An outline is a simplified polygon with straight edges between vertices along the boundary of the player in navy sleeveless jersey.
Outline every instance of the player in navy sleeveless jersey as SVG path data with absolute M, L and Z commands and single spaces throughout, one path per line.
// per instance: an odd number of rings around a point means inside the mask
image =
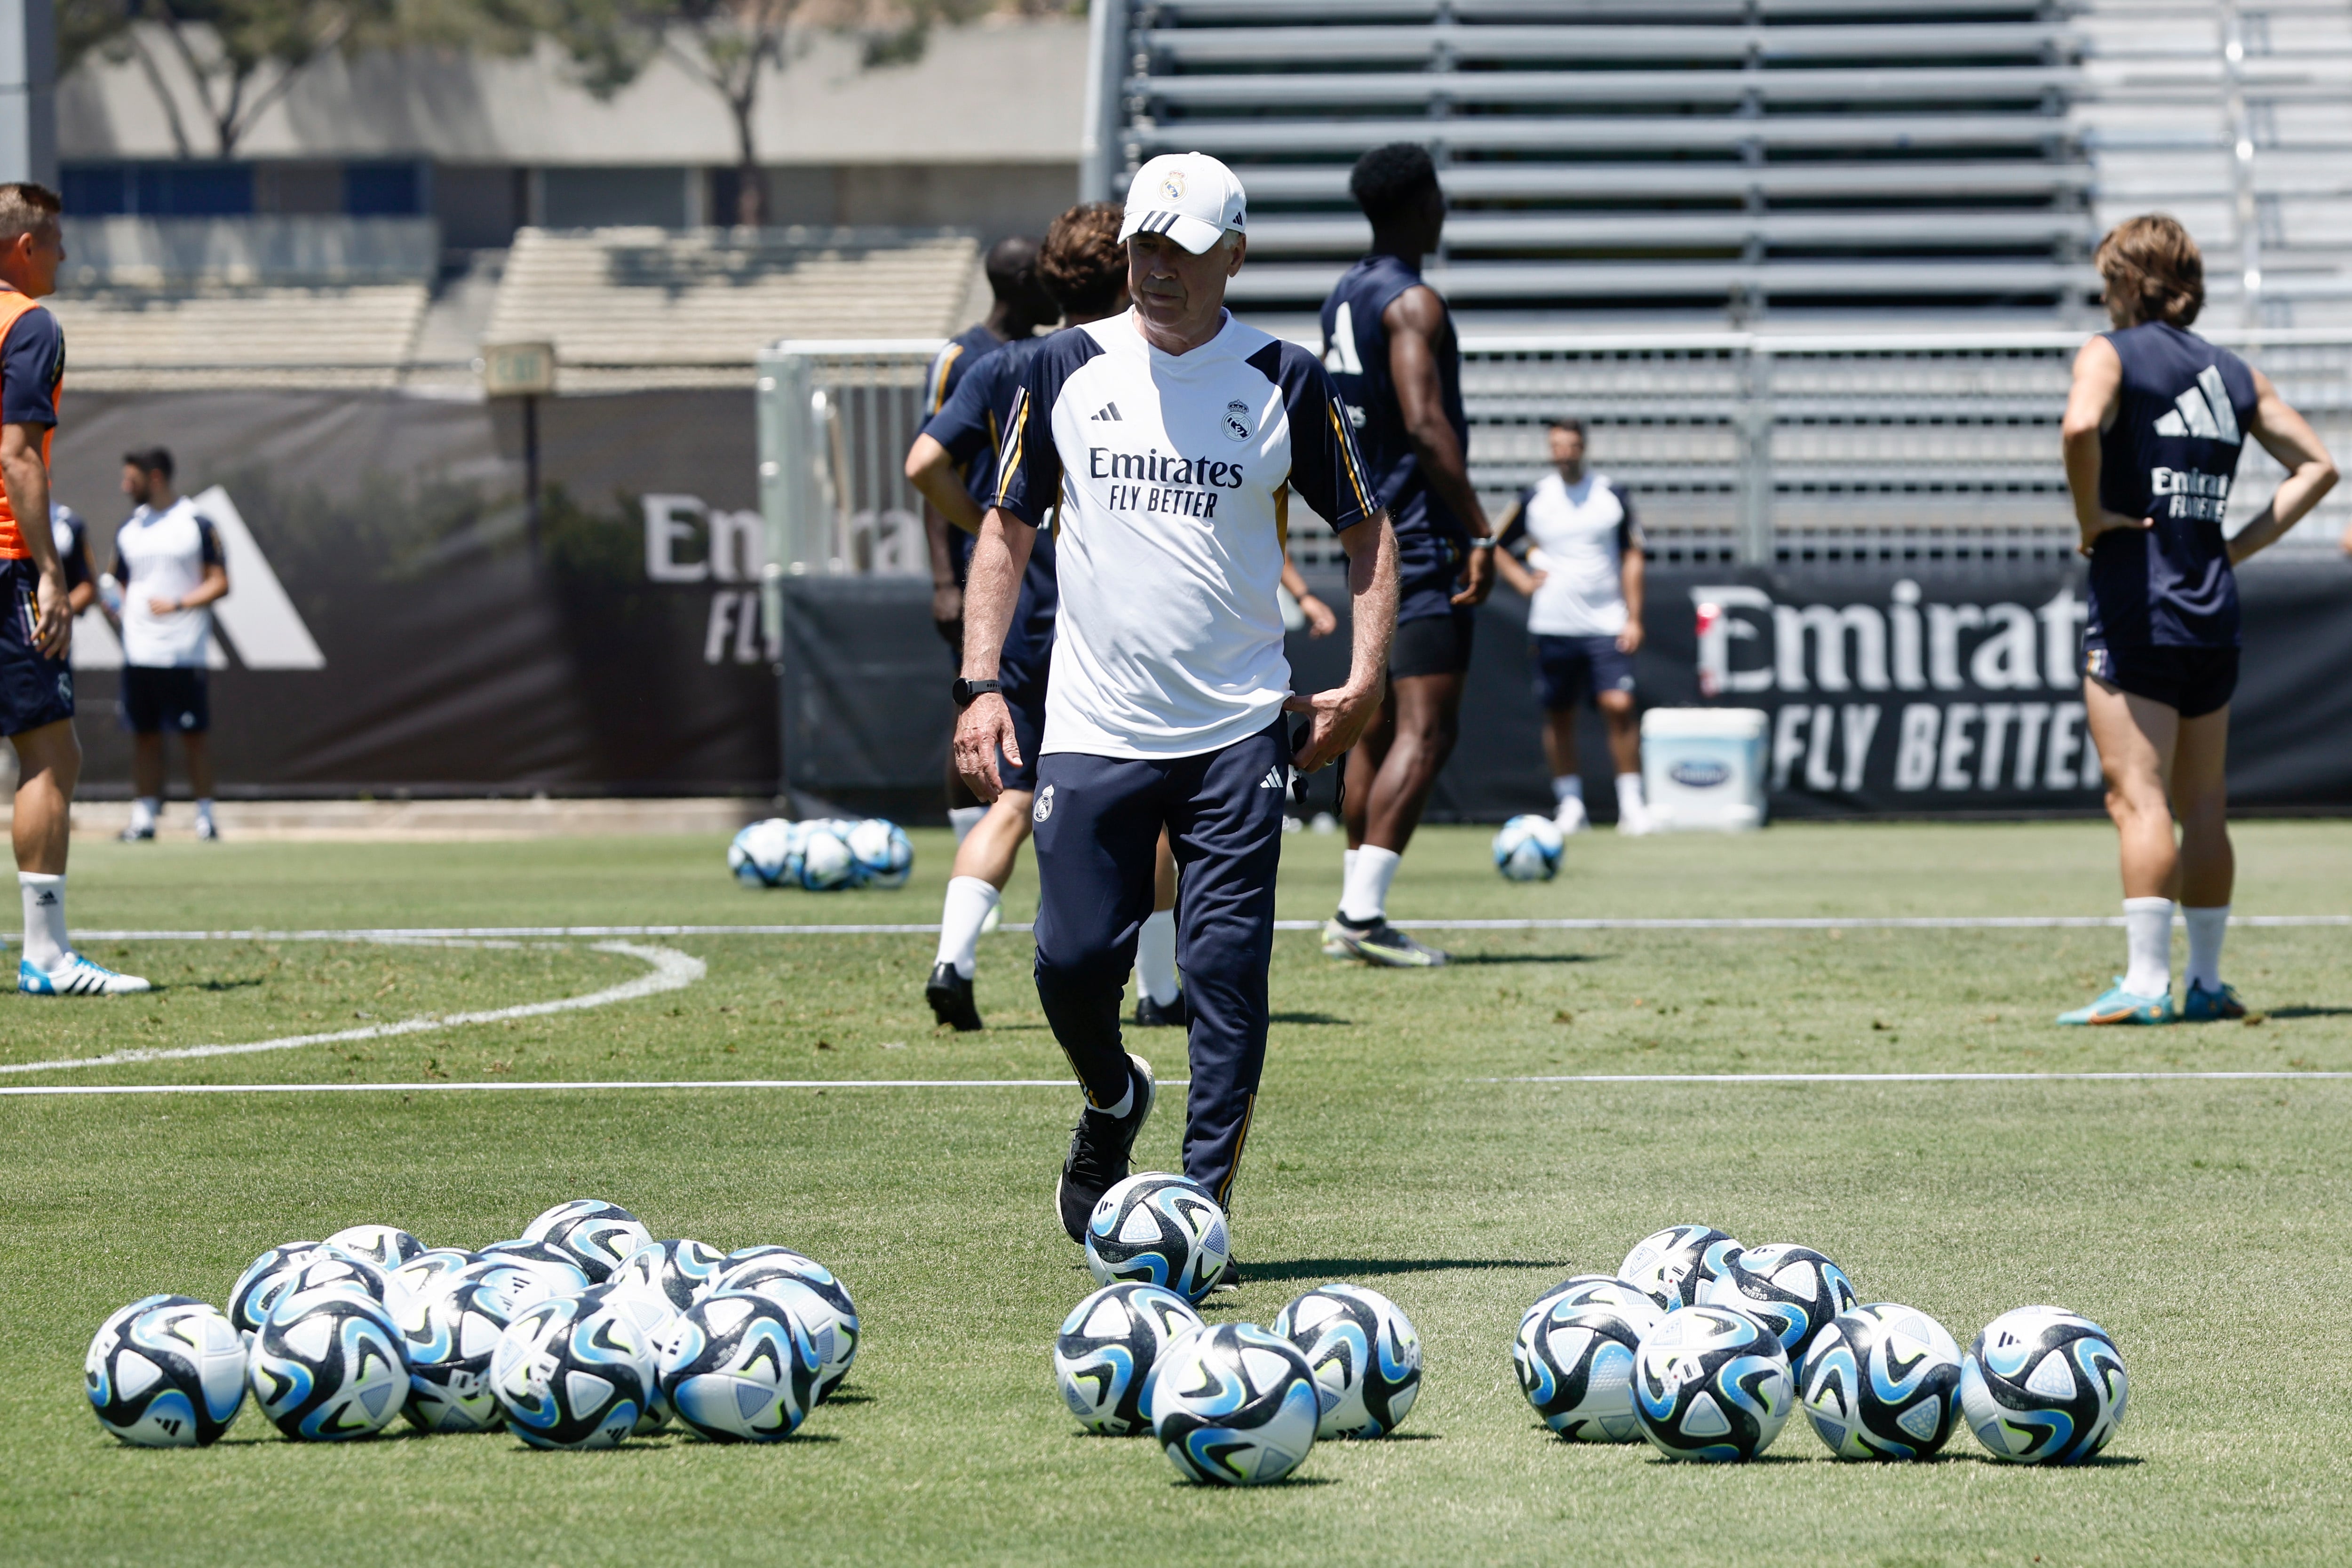
M 2068 480 L 2089 566 L 2084 698 L 2120 841 L 2129 967 L 2096 1002 L 2061 1016 L 2061 1024 L 2157 1024 L 2242 1017 L 2246 1010 L 2219 973 L 2235 868 L 2225 819 L 2228 707 L 2239 673 L 2240 610 L 2233 567 L 2288 531 L 2334 484 L 2337 472 L 2315 434 L 2258 370 L 2189 331 L 2203 300 L 2202 261 L 2191 238 L 2172 218 L 2154 214 L 2125 222 L 2104 238 L 2095 257 L 2115 330 L 2093 338 L 2078 354 L 2062 432 Z M 2223 525 L 2243 441 L 2250 435 L 2289 472 L 2267 506 L 2231 536 Z M 2176 901 L 2183 908 L 2189 946 L 2185 1005 L 2176 1012 L 2170 991 L 2170 927 Z
M 1373 225 L 1372 252 L 1344 273 L 1322 308 L 1325 365 L 1339 389 L 1378 500 L 1392 519 L 1399 553 L 1399 608 L 1382 714 L 1348 761 L 1344 777 L 1348 842 L 1340 908 L 1324 928 L 1325 952 L 1394 967 L 1443 964 L 1446 956 L 1391 927 L 1385 917 L 1388 889 L 1458 732 L 1458 716 L 1471 650 L 1475 609 L 1492 589 L 1494 537 L 1466 469 L 1467 423 L 1460 389 L 1460 354 L 1449 310 L 1420 275 L 1421 258 L 1438 245 L 1445 206 L 1431 158 L 1418 144 L 1394 143 L 1365 153 L 1351 174 L 1350 192 Z
M 1006 343 L 1029 339 L 1039 326 L 1053 322 L 1059 312 L 1037 280 L 1038 241 L 1024 237 L 1009 237 L 992 246 L 982 263 L 994 301 L 987 317 L 952 338 L 935 356 L 925 378 L 923 410 L 926 420 L 939 415 L 971 370 Z M 951 662 L 961 657 L 962 600 L 972 533 L 950 524 L 934 507 L 923 508 L 936 627 L 950 648 Z M 954 771 L 951 756 L 945 773 L 949 815 L 959 841 L 981 820 L 986 810 Z M 993 451 L 967 464 L 963 477 L 971 496 L 982 499 L 993 492 Z

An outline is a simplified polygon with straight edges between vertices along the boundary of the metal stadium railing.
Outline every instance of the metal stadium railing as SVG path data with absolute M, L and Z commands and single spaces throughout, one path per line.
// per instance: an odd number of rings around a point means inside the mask
M 1464 380 L 1474 476 L 1494 516 L 1544 469 L 1546 420 L 1576 417 L 1587 424 L 1591 461 L 1632 494 L 1654 555 L 1668 561 L 1762 564 L 1794 561 L 2063 556 L 2075 543 L 2056 436 L 2079 333 L 1836 335 L 1564 333 L 1465 337 Z M 759 360 L 761 495 L 782 573 L 915 574 L 926 570 L 917 499 L 899 470 L 919 425 L 922 375 L 937 341 L 778 343 Z M 2263 369 L 2340 458 L 2352 458 L 2352 332 L 2214 333 Z M 2342 489 L 2280 548 L 2330 550 L 2352 516 L 2352 499 Z M 2282 470 L 2251 440 L 2242 466 L 2233 523 L 2250 518 Z M 1306 565 L 1337 559 L 1328 531 L 1293 524 L 1294 552 Z

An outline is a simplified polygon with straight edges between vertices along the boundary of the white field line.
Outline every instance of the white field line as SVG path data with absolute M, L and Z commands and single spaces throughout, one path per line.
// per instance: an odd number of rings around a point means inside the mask
M 499 939 L 738 936 L 813 936 L 862 934 L 938 934 L 938 923 L 652 925 L 189 931 L 126 929 L 77 931 L 76 939 L 90 941 L 293 941 L 446 942 Z M 2051 916 L 1803 917 L 1608 917 L 1427 920 L 1400 919 L 1391 922 L 1401 929 L 1436 931 L 1520 930 L 1547 931 L 2009 930 L 2017 929 L 2121 928 L 2125 922 L 2120 915 Z M 2352 914 L 2263 915 L 2232 914 L 2231 924 L 2242 927 L 2352 927 Z M 1320 931 L 1323 922 L 1311 920 L 1276 921 L 1277 931 Z M 1031 923 L 1006 921 L 1001 931 L 1028 933 Z
M 1480 1084 L 1621 1084 L 1642 1083 L 1728 1084 L 1856 1084 L 1926 1082 L 2004 1082 L 2319 1079 L 2352 1079 L 2352 1070 L 2247 1070 L 1985 1072 L 1640 1074 L 1548 1075 L 1473 1079 L 1465 1081 Z
M 430 1015 L 352 1029 L 282 1037 L 250 1043 L 120 1051 L 89 1058 L 0 1065 L 0 1074 L 16 1074 L 162 1060 L 202 1058 L 286 1050 L 312 1045 L 378 1039 L 604 1006 L 683 988 L 705 976 L 706 963 L 674 949 L 614 941 L 593 943 L 592 950 L 624 954 L 649 964 L 650 973 L 606 989 L 581 995 L 463 1014 Z M 323 933 L 355 936 L 360 933 Z

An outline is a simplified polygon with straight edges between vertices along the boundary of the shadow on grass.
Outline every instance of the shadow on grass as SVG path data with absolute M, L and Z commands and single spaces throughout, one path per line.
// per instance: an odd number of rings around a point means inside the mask
M 1262 1483 L 1254 1487 L 1221 1487 L 1211 1483 L 1192 1481 L 1180 1478 L 1171 1480 L 1169 1484 L 1171 1489 L 1181 1489 L 1191 1492 L 1246 1491 L 1321 1487 L 1342 1484 L 1338 1479 L 1325 1476 L 1304 1476 L 1294 1474 L 1273 1482 Z
M 1353 1026 L 1353 1020 L 1321 1012 L 1307 1011 L 1271 1012 L 1268 1016 L 1271 1023 L 1324 1026 Z
M 2263 1008 L 2263 1016 L 2275 1019 L 2291 1019 L 2352 1016 L 2352 1007 L 2295 1006 Z
M 1612 955 L 1586 953 L 1465 954 L 1455 952 L 1449 957 L 1448 966 L 1475 966 L 1580 963 L 1604 961 Z
M 1244 1264 L 1245 1280 L 1251 1284 L 1259 1280 L 1346 1279 L 1367 1276 L 1402 1275 L 1463 1270 L 1537 1268 L 1556 1269 L 1570 1268 L 1567 1260 L 1536 1259 L 1462 1259 L 1442 1258 L 1412 1259 L 1312 1258 L 1284 1260 L 1253 1259 Z
M 262 977 L 228 980 L 207 980 L 184 988 L 215 993 L 262 986 L 267 983 Z M 173 988 L 157 984 L 153 989 L 160 991 Z

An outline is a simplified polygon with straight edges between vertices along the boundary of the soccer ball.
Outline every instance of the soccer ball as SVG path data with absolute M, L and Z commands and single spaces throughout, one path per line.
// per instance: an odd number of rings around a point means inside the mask
M 545 1280 L 551 1294 L 576 1295 L 593 1283 L 581 1264 L 564 1251 L 545 1241 L 517 1239 L 486 1245 L 479 1255 L 480 1262 L 528 1269 Z
M 389 1315 L 395 1317 L 408 1292 L 389 1272 L 366 1259 L 330 1244 L 323 1244 L 294 1268 L 291 1280 L 277 1300 L 279 1305 L 295 1294 L 331 1288 L 354 1289 L 374 1300 Z
M 1146 1396 L 1156 1437 L 1179 1472 L 1195 1481 L 1226 1485 L 1256 1485 L 1279 1480 L 1297 1468 L 1313 1445 L 1319 1418 L 1318 1386 L 1305 1358 L 1287 1339 L 1254 1324 L 1223 1324 L 1188 1336 L 1168 1349 L 1151 1375 Z
M 833 890 L 851 885 L 856 879 L 857 865 L 838 825 L 829 821 L 803 825 L 806 830 L 799 843 L 799 885 L 811 892 Z
M 250 1348 L 249 1382 L 258 1407 L 289 1439 L 332 1441 L 368 1436 L 382 1431 L 400 1414 L 412 1390 L 402 1333 L 385 1305 L 352 1282 L 335 1282 L 313 1289 L 299 1289 L 278 1300 Z
M 1819 1252 L 1794 1244 L 1769 1244 L 1732 1253 L 1719 1276 L 1704 1287 L 1702 1301 L 1744 1311 L 1773 1329 L 1792 1365 L 1801 1365 L 1815 1338 L 1834 1317 L 1858 1305 L 1858 1297 L 1841 1268 Z
M 1847 1309 L 1820 1331 L 1799 1370 L 1799 1401 L 1817 1435 L 1839 1459 L 1914 1459 L 1934 1456 L 1949 1437 L 1958 1412 L 1961 1358 L 1955 1341 L 1942 1326 L 1920 1311 L 1894 1303 L 1876 1303 Z
M 1417 1399 L 1422 1375 L 1422 1350 L 1417 1332 L 1402 1310 L 1383 1294 L 1356 1285 L 1338 1283 L 1318 1287 L 1289 1303 L 1275 1319 L 1271 1331 L 1288 1340 L 1304 1356 L 1317 1383 L 1319 1410 L 1317 1438 L 1380 1436 L 1395 1431 Z
M 428 1250 L 415 1236 L 394 1226 L 371 1224 L 347 1227 L 330 1236 L 325 1244 L 356 1255 L 389 1272 Z
M 1633 1371 L 1633 1412 L 1644 1436 L 1667 1458 L 1707 1461 L 1746 1460 L 1764 1452 L 1780 1433 L 1794 1405 L 1793 1378 L 1788 1359 L 1774 1333 L 1753 1318 L 1733 1309 L 1703 1305 L 1672 1310 L 1640 1339 Z
M 1133 1280 L 1166 1286 L 1195 1304 L 1205 1297 L 1224 1271 L 1230 1247 L 1224 1212 L 1204 1188 L 1184 1177 L 1162 1173 L 1133 1174 L 1107 1190 L 1090 1214 L 1084 1243 L 1088 1266 L 1099 1283 Z
M 646 1345 L 652 1375 L 646 1385 L 646 1403 L 634 1428 L 635 1435 L 645 1436 L 658 1431 L 668 1423 L 671 1413 L 658 1388 L 658 1362 L 680 1315 L 665 1295 L 618 1280 L 591 1288 L 578 1298 L 583 1314 L 607 1309 L 630 1318 L 636 1325 Z
M 738 832 L 728 847 L 727 859 L 730 873 L 744 885 L 756 888 L 775 887 L 784 880 L 784 868 L 793 843 L 793 824 L 782 818 L 771 818 L 751 824 Z
M 483 1257 L 446 1279 L 441 1289 L 468 1282 L 483 1284 L 505 1303 L 509 1320 L 526 1307 L 553 1296 L 574 1296 L 588 1289 L 576 1269 L 560 1272 L 555 1267 L 525 1259 L 491 1255 Z
M 523 1230 L 523 1240 L 542 1242 L 583 1272 L 591 1283 L 604 1283 L 626 1257 L 652 1240 L 649 1230 L 629 1211 L 601 1200 L 575 1199 L 543 1211 Z
M 1571 1277 L 1544 1293 L 1523 1315 L 1523 1319 L 1561 1305 L 1647 1308 L 1651 1318 L 1663 1314 L 1654 1300 L 1642 1288 L 1612 1276 L 1589 1274 Z
M 635 1319 L 607 1302 L 593 1303 L 579 1296 L 549 1297 L 524 1310 L 509 1326 L 492 1354 L 489 1383 L 513 1432 L 529 1445 L 544 1448 L 583 1449 L 613 1447 L 631 1434 L 648 1406 L 656 1362 Z
M 206 1446 L 222 1436 L 240 1412 L 245 1395 L 246 1349 L 241 1335 L 229 1318 L 215 1307 L 185 1296 L 154 1294 L 111 1313 L 93 1337 L 85 1363 L 86 1391 L 100 1426 L 127 1445 L 148 1447 Z
M 1704 1225 L 1682 1225 L 1657 1232 L 1637 1243 L 1618 1268 L 1617 1278 L 1644 1289 L 1657 1305 L 1667 1311 L 1700 1303 L 1705 1288 L 1723 1273 L 1729 1259 L 1742 1249 L 1738 1242 L 1724 1232 Z
M 859 1320 L 852 1299 L 845 1285 L 826 1267 L 797 1252 L 777 1247 L 730 1267 L 720 1277 L 713 1290 L 743 1291 L 762 1295 L 789 1308 L 807 1329 L 817 1348 L 823 1368 L 814 1398 L 822 1404 L 845 1376 L 856 1354 L 860 1340 Z
M 658 1363 L 661 1394 L 682 1425 L 713 1441 L 773 1442 L 793 1435 L 814 1405 L 823 1364 L 810 1330 L 791 1309 L 766 1295 L 716 1290 L 680 1315 Z
M 675 1310 L 682 1312 L 713 1287 L 727 1263 L 726 1256 L 699 1242 L 687 1238 L 650 1241 L 631 1253 L 611 1275 L 608 1282 L 656 1292 L 664 1297 Z
M 1493 859 L 1499 873 L 1509 881 L 1525 882 L 1551 879 L 1557 873 L 1565 838 L 1552 818 L 1535 815 L 1519 815 L 1509 819 L 1496 834 L 1492 842 Z
M 1144 1397 L 1152 1372 L 1170 1346 L 1204 1327 L 1202 1318 L 1183 1298 L 1160 1286 L 1124 1281 L 1099 1289 L 1081 1301 L 1063 1322 L 1052 1354 L 1056 1382 L 1066 1405 L 1087 1431 L 1121 1436 L 1149 1429 L 1152 1415 Z
M 430 1295 L 455 1282 L 458 1273 L 481 1260 L 480 1255 L 458 1248 L 432 1248 L 408 1259 L 392 1269 L 393 1279 L 412 1296 Z
M 1571 1441 L 1632 1443 L 1641 1436 L 1633 1406 L 1632 1379 L 1641 1338 L 1664 1317 L 1647 1294 L 1618 1281 L 1595 1279 L 1590 1286 L 1554 1292 L 1538 1302 L 1522 1320 L 1513 1348 L 1513 1359 L 1522 1390 L 1534 1410 L 1549 1428 Z
M 495 1430 L 505 1422 L 504 1412 L 488 1384 L 491 1361 L 503 1334 L 520 1307 L 497 1280 L 458 1279 L 432 1292 L 412 1296 L 400 1313 L 398 1323 L 408 1363 L 410 1384 L 404 1411 L 412 1424 L 428 1434 Z
M 1959 1389 L 1962 1411 L 1978 1439 L 1998 1460 L 2056 1464 L 2080 1463 L 2097 1454 L 2114 1436 L 2125 1414 L 2128 1384 L 2121 1354 L 2105 1331 L 2077 1314 L 2053 1306 L 2028 1306 L 2000 1315 L 1977 1337 L 1962 1364 Z
M 845 841 L 859 871 L 859 879 L 866 884 L 890 889 L 903 886 L 910 878 L 913 854 L 910 841 L 903 829 L 885 819 L 869 818 L 853 825 Z
M 301 1263 L 308 1261 L 324 1244 L 320 1242 L 302 1241 L 272 1247 L 255 1259 L 236 1279 L 229 1299 L 228 1314 L 234 1325 L 244 1334 L 257 1333 L 273 1304 L 292 1284 Z

